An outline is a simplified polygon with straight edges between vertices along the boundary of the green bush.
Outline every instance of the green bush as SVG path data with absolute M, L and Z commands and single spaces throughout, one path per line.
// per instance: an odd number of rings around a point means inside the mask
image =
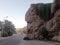
M 39 35 L 41 35 L 45 38 L 48 39 L 49 38 L 48 35 L 49 33 L 45 27 L 44 27 L 39 31 Z
M 10 31 L 6 33 L 8 33 L 8 36 L 10 36 L 14 34 Z
M 40 16 L 40 18 L 41 18 L 45 21 L 51 20 L 50 19 L 54 16 L 52 15 L 51 14 L 51 3 L 47 3 L 49 4 L 41 4 L 43 5 L 37 4 L 37 8 L 36 6 L 35 9 L 36 14 Z
M 39 35 L 41 35 L 46 39 L 50 40 L 54 35 L 48 31 L 44 26 L 39 32 Z
M 4 31 L 2 31 L 1 36 L 3 37 L 7 37 L 8 35 L 8 33 Z
M 14 35 L 13 34 L 11 31 L 7 32 L 6 31 L 2 31 L 1 34 L 2 37 L 6 37 Z

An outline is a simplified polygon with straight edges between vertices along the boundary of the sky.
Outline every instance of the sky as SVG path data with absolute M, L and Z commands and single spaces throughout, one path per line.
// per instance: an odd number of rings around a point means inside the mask
M 52 0 L 0 0 L 0 20 L 3 21 L 6 19 L 11 21 L 15 26 L 17 28 L 22 28 L 27 25 L 26 21 L 25 20 L 25 15 L 31 4 L 36 3 L 50 3 L 54 1 Z M 9 18 L 6 18 L 7 17 Z

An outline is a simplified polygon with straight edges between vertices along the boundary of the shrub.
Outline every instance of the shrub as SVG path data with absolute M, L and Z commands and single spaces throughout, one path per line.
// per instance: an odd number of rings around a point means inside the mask
M 39 34 L 43 36 L 44 38 L 48 39 L 49 38 L 48 35 L 49 33 L 45 27 L 43 27 L 39 32 Z
M 13 35 L 13 33 L 11 31 L 7 32 L 6 31 L 2 31 L 1 34 L 2 37 L 7 37 Z
M 8 36 L 10 36 L 14 34 L 10 31 L 6 33 L 8 33 Z
M 51 14 L 51 3 L 47 3 L 49 4 L 44 4 L 40 5 L 42 4 L 37 4 L 36 8 L 35 6 L 35 11 L 38 16 L 40 16 L 40 18 L 41 18 L 45 21 L 51 20 L 50 19 L 54 16 L 52 15 Z
M 8 35 L 8 33 L 4 31 L 2 31 L 1 34 L 2 37 L 7 37 Z

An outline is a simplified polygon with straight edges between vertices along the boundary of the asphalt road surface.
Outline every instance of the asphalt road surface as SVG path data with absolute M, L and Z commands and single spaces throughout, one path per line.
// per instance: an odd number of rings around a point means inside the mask
M 23 40 L 23 39 L 25 35 L 20 33 L 21 34 L 16 34 L 12 36 L 8 37 L 4 39 L 0 39 L 0 45 L 56 45 L 56 44 L 52 43 L 44 41 L 32 40 L 28 41 L 30 40 L 25 41 L 27 40 Z M 60 45 L 60 44 L 57 44 L 57 45 Z
M 24 36 L 20 34 L 16 34 L 16 35 L 11 36 L 4 39 L 0 40 L 0 45 L 20 45 L 21 41 L 23 37 Z

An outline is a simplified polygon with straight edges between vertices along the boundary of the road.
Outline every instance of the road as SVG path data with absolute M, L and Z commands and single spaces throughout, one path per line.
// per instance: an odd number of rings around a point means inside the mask
M 0 40 L 0 45 L 20 45 L 21 41 L 23 37 L 24 36 L 20 34 L 16 34 L 16 35 L 11 36 L 4 39 Z
M 0 45 L 56 45 L 56 44 L 54 43 L 44 41 L 32 40 L 28 41 L 30 40 L 25 41 L 27 40 L 23 40 L 23 37 L 26 35 L 22 35 L 20 32 L 20 34 L 16 34 L 12 36 L 8 37 L 4 39 L 0 39 Z M 58 44 L 57 45 L 60 45 L 60 43 Z

